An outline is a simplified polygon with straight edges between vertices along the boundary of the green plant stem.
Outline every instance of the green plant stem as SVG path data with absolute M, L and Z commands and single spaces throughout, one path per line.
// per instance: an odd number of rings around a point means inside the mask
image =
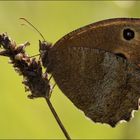
M 52 104 L 49 99 L 45 98 L 48 105 L 52 113 L 58 124 L 61 129 L 67 140 L 71 140 L 70 136 L 69 135 L 61 121 L 56 112 Z

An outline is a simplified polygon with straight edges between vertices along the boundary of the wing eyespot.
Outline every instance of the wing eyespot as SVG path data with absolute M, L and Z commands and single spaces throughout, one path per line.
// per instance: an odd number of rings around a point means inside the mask
M 130 40 L 134 38 L 135 36 L 135 32 L 131 29 L 129 28 L 127 28 L 123 30 L 123 37 L 124 39 L 129 41 Z

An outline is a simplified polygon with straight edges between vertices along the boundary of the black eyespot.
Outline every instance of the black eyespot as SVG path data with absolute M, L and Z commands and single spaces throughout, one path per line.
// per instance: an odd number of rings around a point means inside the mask
M 123 34 L 124 39 L 129 40 L 133 39 L 135 35 L 134 31 L 128 28 L 126 29 L 124 29 Z

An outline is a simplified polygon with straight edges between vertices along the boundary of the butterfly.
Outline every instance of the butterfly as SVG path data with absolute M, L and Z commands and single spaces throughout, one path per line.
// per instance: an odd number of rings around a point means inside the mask
M 139 106 L 140 90 L 139 91 L 140 79 L 140 71 L 139 67 L 140 57 L 140 19 L 132 18 L 118 18 L 114 19 L 110 19 L 91 24 L 71 32 L 63 37 L 50 47 L 48 47 L 50 43 L 43 42 L 40 42 L 40 46 L 45 46 L 46 43 L 46 48 L 42 56 L 42 61 L 44 65 L 47 69 L 48 73 L 51 73 L 56 83 L 62 92 L 71 100 L 74 105 L 85 113 L 85 115 L 95 122 L 106 123 L 114 127 L 119 121 L 124 120 L 129 121 L 132 115 L 133 110 L 138 110 Z M 46 50 L 49 48 L 48 52 Z

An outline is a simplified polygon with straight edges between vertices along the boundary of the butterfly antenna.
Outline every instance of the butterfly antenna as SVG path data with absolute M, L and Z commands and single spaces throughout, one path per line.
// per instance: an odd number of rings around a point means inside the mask
M 45 42 L 45 39 L 41 32 L 30 22 L 25 18 L 18 18 L 25 21 L 26 22 L 33 28 L 38 32 Z M 24 25 L 23 23 L 22 25 Z

